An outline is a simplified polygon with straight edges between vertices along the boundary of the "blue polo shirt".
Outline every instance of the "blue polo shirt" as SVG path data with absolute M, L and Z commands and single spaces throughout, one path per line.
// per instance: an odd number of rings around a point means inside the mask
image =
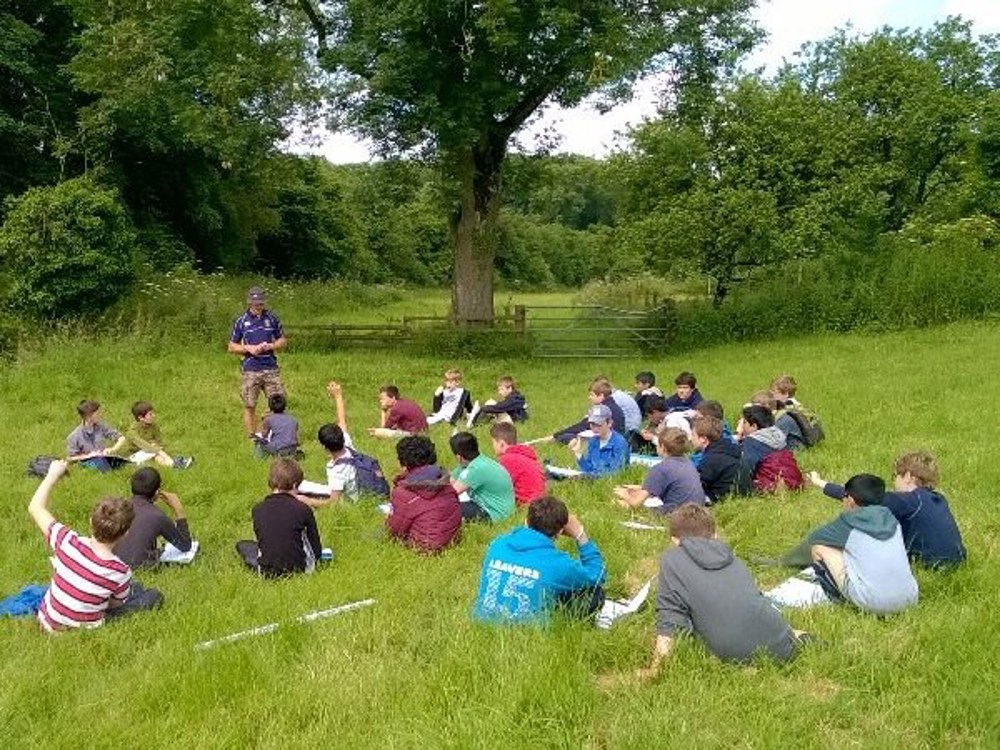
M 235 321 L 229 341 L 236 344 L 253 345 L 264 343 L 272 343 L 283 336 L 283 331 L 279 319 L 266 309 L 258 316 L 248 309 Z M 256 356 L 245 354 L 240 369 L 245 372 L 252 372 L 278 369 L 277 357 L 272 351 Z

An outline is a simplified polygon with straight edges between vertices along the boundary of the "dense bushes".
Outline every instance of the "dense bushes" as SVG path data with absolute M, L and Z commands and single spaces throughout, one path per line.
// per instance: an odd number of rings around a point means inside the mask
M 10 306 L 32 318 L 60 318 L 101 311 L 128 293 L 135 280 L 136 233 L 115 192 L 101 187 L 90 179 L 84 177 L 65 181 L 55 186 L 34 188 L 8 203 L 6 221 L 0 229 L 0 255 Z
M 886 238 L 869 254 L 846 253 L 789 266 L 752 280 L 716 307 L 706 300 L 680 302 L 664 345 L 670 350 L 686 349 L 730 341 L 755 340 L 825 331 L 840 332 L 861 329 L 882 330 L 933 325 L 965 319 L 978 319 L 1000 313 L 1000 232 L 992 219 L 976 217 L 933 227 L 910 226 Z

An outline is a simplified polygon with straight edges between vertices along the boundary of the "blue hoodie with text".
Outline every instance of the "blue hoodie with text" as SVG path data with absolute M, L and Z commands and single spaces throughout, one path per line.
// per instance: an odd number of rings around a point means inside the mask
M 483 565 L 478 596 L 473 616 L 481 621 L 522 622 L 543 620 L 559 597 L 594 587 L 605 581 L 605 563 L 597 546 L 591 539 L 579 546 L 579 559 L 557 548 L 553 539 L 538 531 L 528 527 L 520 527 L 492 541 L 487 550 Z

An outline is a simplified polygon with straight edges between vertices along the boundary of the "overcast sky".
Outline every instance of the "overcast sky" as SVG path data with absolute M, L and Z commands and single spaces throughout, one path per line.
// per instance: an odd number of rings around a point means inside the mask
M 784 59 L 790 59 L 803 43 L 823 39 L 836 29 L 850 23 L 857 31 L 864 32 L 886 25 L 894 27 L 925 27 L 950 15 L 960 15 L 974 23 L 974 32 L 978 34 L 1000 33 L 1000 0 L 839 0 L 835 2 L 816 0 L 760 0 L 757 16 L 768 37 L 747 62 L 749 68 L 763 66 L 769 70 L 775 70 Z M 571 111 L 550 105 L 521 133 L 520 142 L 530 148 L 537 134 L 549 129 L 561 135 L 559 151 L 602 157 L 623 141 L 623 132 L 655 113 L 659 83 L 654 79 L 639 85 L 634 99 L 601 116 L 585 102 Z M 367 161 L 372 157 L 364 141 L 345 133 L 330 134 L 314 135 L 312 143 L 296 142 L 289 149 L 297 152 L 322 154 L 335 163 Z

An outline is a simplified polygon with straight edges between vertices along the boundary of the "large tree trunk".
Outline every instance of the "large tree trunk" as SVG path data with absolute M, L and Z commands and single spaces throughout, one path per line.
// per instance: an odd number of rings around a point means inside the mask
M 501 143 L 485 143 L 474 146 L 456 157 L 458 171 L 461 182 L 461 197 L 459 209 L 452 223 L 452 234 L 454 253 L 452 306 L 454 319 L 461 325 L 491 326 L 494 318 L 493 297 L 493 276 L 497 234 L 497 219 L 500 203 L 501 168 L 505 154 L 506 139 Z

